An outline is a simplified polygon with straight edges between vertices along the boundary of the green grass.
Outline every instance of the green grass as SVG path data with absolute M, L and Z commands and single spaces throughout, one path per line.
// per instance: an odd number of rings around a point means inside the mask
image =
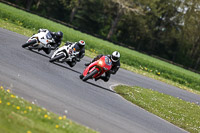
M 152 90 L 139 87 L 135 87 L 123 86 L 121 85 L 114 88 L 115 91 L 127 100 L 137 105 L 154 114 L 178 126 L 192 133 L 196 133 L 200 132 L 200 106 L 194 103 L 187 102 L 177 98 L 161 93 Z
M 188 89 L 192 89 L 200 91 L 200 75 L 196 73 L 192 72 L 176 66 L 157 59 L 151 57 L 140 53 L 136 51 L 125 48 L 114 44 L 107 41 L 102 40 L 73 29 L 38 16 L 23 11 L 9 6 L 2 3 L 0 3 L 0 19 L 2 19 L 2 22 L 5 21 L 24 28 L 34 34 L 39 28 L 46 28 L 52 31 L 63 31 L 64 35 L 63 41 L 77 41 L 81 39 L 85 40 L 87 44 L 86 47 L 87 50 L 95 49 L 98 53 L 105 54 L 109 54 L 116 50 L 121 53 L 121 59 L 122 67 L 129 70 L 143 74 L 158 79 L 179 87 Z M 24 34 L 28 36 L 31 34 Z M 1 25 L 2 28 L 5 25 Z M 88 55 L 91 53 L 87 54 Z
M 5 90 L 3 86 L 0 86 L 0 132 L 3 133 L 67 133 L 94 133 L 96 132 L 92 130 L 87 127 L 82 126 L 77 124 L 66 118 L 68 116 L 60 116 L 48 111 L 48 110 L 39 107 L 26 101 L 11 93 L 9 89 Z

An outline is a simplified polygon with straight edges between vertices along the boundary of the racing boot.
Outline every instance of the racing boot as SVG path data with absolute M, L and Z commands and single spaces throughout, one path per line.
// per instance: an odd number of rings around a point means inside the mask
M 98 76 L 100 77 L 95 78 L 95 82 L 96 81 L 100 79 L 102 79 L 102 76 Z

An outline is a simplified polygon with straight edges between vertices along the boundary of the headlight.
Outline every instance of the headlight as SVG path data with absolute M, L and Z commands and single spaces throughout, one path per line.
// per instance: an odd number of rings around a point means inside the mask
M 101 61 L 99 61 L 98 64 L 101 65 L 104 63 Z

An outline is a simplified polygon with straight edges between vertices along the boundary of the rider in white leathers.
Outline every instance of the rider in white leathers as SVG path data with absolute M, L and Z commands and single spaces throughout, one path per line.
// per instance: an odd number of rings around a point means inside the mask
M 40 49 L 41 50 L 42 50 L 47 54 L 48 54 L 52 51 L 50 50 L 54 50 L 61 45 L 61 42 L 63 37 L 63 33 L 61 31 L 55 32 L 53 32 L 49 31 L 52 36 L 52 37 L 54 40 L 54 42 L 50 43 L 49 47 Z M 38 33 L 43 32 L 44 32 L 48 29 L 39 29 Z

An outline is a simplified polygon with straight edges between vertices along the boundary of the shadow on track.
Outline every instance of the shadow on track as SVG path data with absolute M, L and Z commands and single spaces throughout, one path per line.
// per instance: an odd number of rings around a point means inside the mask
M 51 58 L 47 55 L 41 53 L 34 50 L 26 49 L 32 52 L 43 56 L 44 57 L 46 57 L 50 59 Z
M 87 83 L 94 86 L 105 90 L 110 92 L 118 94 L 114 91 L 109 89 L 96 84 L 86 81 L 85 83 Z
M 75 70 L 70 68 L 58 63 L 54 62 L 55 63 L 52 63 L 56 65 L 64 68 L 72 71 L 78 74 L 81 74 L 81 72 Z
M 80 74 L 82 73 L 70 68 L 58 63 L 54 62 L 55 63 L 51 63 L 61 67 L 72 71 L 76 73 Z M 46 55 L 41 53 L 34 50 L 32 50 L 26 49 L 32 52 L 43 56 L 44 57 L 46 57 L 50 59 L 50 57 Z

